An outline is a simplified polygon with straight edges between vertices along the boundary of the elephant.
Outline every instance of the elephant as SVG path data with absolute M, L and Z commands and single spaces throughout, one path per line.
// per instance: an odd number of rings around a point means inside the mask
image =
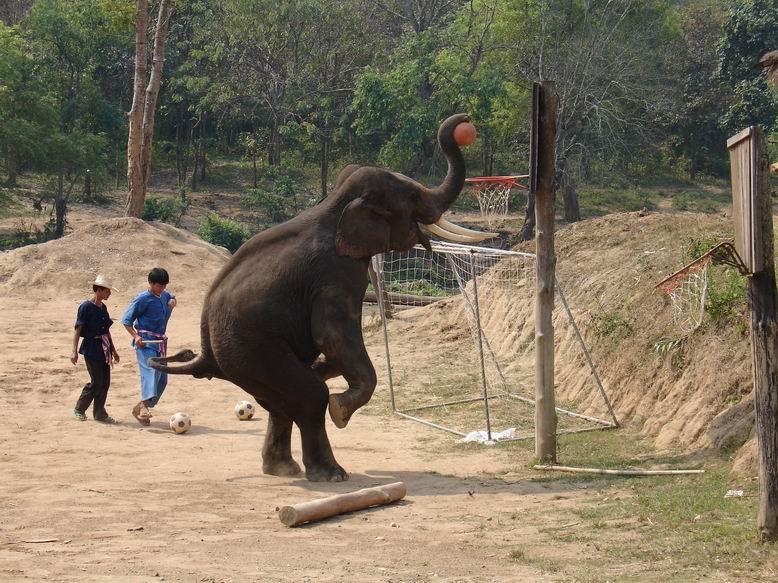
M 262 455 L 263 473 L 286 477 L 302 472 L 290 451 L 293 422 L 301 432 L 303 460 L 306 477 L 312 481 L 344 481 L 349 477 L 333 455 L 325 427 L 326 409 L 337 428 L 345 428 L 354 412 L 369 401 L 377 384 L 376 373 L 364 344 L 361 326 L 363 298 L 366 290 L 368 265 L 373 254 L 407 250 L 420 243 L 429 249 L 430 243 L 420 225 L 437 225 L 433 232 L 468 237 L 467 230 L 440 219 L 462 190 L 465 178 L 465 160 L 452 134 L 457 125 L 470 120 L 464 113 L 448 117 L 439 127 L 438 143 L 448 163 L 447 176 L 437 188 L 428 188 L 402 174 L 378 167 L 349 165 L 340 172 L 331 193 L 320 202 L 286 222 L 256 234 L 233 255 L 212 284 L 204 302 L 201 321 L 201 353 L 184 350 L 172 356 L 149 359 L 150 367 L 168 373 L 229 380 L 250 394 L 269 413 Z M 330 394 L 325 380 L 343 375 L 349 388 L 340 394 Z M 472 231 L 470 241 L 486 238 Z

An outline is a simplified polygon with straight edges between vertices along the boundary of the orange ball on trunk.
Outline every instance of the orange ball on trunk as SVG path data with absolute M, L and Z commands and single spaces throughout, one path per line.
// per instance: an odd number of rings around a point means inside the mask
M 474 143 L 477 137 L 477 132 L 475 126 L 469 122 L 464 122 L 457 125 L 454 130 L 453 135 L 455 142 L 461 147 L 465 147 Z

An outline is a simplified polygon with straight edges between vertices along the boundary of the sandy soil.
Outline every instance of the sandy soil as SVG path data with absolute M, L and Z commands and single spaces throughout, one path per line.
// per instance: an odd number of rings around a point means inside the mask
M 68 359 L 72 325 L 78 303 L 88 296 L 86 283 L 95 270 L 113 274 L 120 290 L 107 302 L 112 316 L 118 319 L 130 298 L 144 287 L 144 274 L 152 263 L 168 264 L 179 303 L 170 324 L 171 350 L 198 346 L 199 310 L 206 287 L 225 257 L 222 252 L 185 234 L 121 218 L 81 230 L 65 239 L 4 254 L 0 259 L 0 304 L 4 333 L 0 338 L 0 410 L 6 422 L 0 426 L 0 580 L 5 581 L 477 581 L 548 580 L 539 569 L 510 561 L 513 549 L 545 538 L 542 527 L 564 520 L 564 507 L 595 496 L 584 484 L 550 484 L 525 479 L 527 459 L 499 448 L 455 448 L 451 437 L 389 415 L 382 384 L 376 404 L 367 414 L 357 414 L 346 430 L 329 429 L 337 458 L 352 474 L 348 483 L 324 484 L 262 475 L 259 451 L 266 426 L 264 411 L 249 422 L 238 422 L 231 408 L 246 395 L 229 383 L 174 377 L 149 429 L 140 427 L 129 413 L 138 396 L 137 368 L 125 331 L 114 329 L 123 360 L 115 369 L 107 408 L 120 422 L 109 427 L 90 420 L 81 424 L 71 417 L 72 407 L 87 376 L 83 362 L 74 367 Z M 275 513 L 278 506 L 400 480 L 407 484 L 408 496 L 400 503 L 293 529 L 281 525 Z M 166 425 L 170 414 L 182 410 L 193 416 L 193 429 L 185 435 L 174 435 Z M 586 550 L 571 544 L 562 552 L 572 557 Z M 557 512 L 551 517 L 540 512 L 553 499 Z M 295 435 L 294 454 L 300 460 L 299 435 Z M 110 257 L 99 251 L 113 240 Z
M 171 350 L 199 347 L 199 313 L 206 290 L 228 254 L 175 227 L 85 214 L 74 218 L 78 230 L 65 238 L 0 254 L 0 413 L 6 421 L 0 429 L 0 581 L 520 581 L 581 579 L 581 559 L 598 564 L 597 578 L 615 580 L 639 573 L 650 580 L 656 567 L 650 560 L 622 564 L 586 538 L 576 510 L 596 506 L 600 494 L 585 481 L 543 481 L 528 468 L 532 449 L 456 445 L 452 436 L 390 415 L 380 334 L 373 328 L 366 339 L 380 379 L 374 400 L 343 430 L 328 428 L 337 459 L 352 475 L 348 483 L 324 484 L 262 475 L 259 453 L 265 429 L 265 413 L 248 422 L 238 422 L 231 409 L 246 394 L 228 383 L 176 377 L 171 382 L 150 428 L 141 428 L 129 413 L 138 396 L 137 366 L 124 330 L 115 330 L 123 361 L 115 369 L 107 408 L 121 423 L 111 426 L 72 420 L 72 407 L 88 375 L 82 363 L 75 367 L 68 361 L 73 323 L 78 303 L 89 296 L 88 279 L 99 272 L 112 275 L 118 289 L 107 305 L 117 319 L 132 297 L 145 287 L 145 275 L 153 264 L 168 267 L 179 302 L 170 325 Z M 653 352 L 654 343 L 672 330 L 672 312 L 652 286 L 682 263 L 681 240 L 728 226 L 726 218 L 684 213 L 667 218 L 658 214 L 626 213 L 573 225 L 557 234 L 558 272 L 622 422 L 655 440 L 656 445 L 694 450 L 744 443 L 753 432 L 746 344 L 740 331 L 707 325 L 688 338 L 672 359 L 662 360 Z M 406 482 L 409 495 L 400 503 L 293 529 L 281 525 L 275 513 L 279 506 L 399 480 Z M 416 362 L 430 354 L 438 333 L 458 337 L 451 320 L 463 321 L 457 310 L 435 315 L 435 306 L 422 316 L 398 319 L 399 330 L 422 339 L 422 348 L 398 350 L 397 357 Z M 578 394 L 590 375 L 578 356 L 558 360 L 559 396 L 576 399 L 586 411 L 594 404 Z M 608 314 L 622 314 L 629 326 L 621 333 L 598 338 L 586 329 Z M 508 317 L 494 317 L 495 325 L 531 318 L 531 294 L 523 294 Z M 166 420 L 178 410 L 193 417 L 193 429 L 183 436 L 170 433 Z M 573 336 L 563 332 L 558 310 L 559 351 L 573 351 Z M 628 523 L 612 536 L 635 536 Z M 727 580 L 727 576 L 708 572 L 708 580 Z M 552 559 L 558 567 L 544 570 L 544 558 Z M 295 435 L 294 452 L 300 462 L 299 435 Z M 559 531 L 571 534 L 562 545 Z M 334 378 L 333 391 L 344 387 Z M 527 344 L 519 334 L 515 346 Z

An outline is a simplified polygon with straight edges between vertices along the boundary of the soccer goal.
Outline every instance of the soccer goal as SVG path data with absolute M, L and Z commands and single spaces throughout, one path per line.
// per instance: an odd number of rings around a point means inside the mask
M 534 438 L 535 337 L 534 320 L 535 254 L 438 242 L 432 242 L 432 253 L 419 246 L 405 253 L 389 253 L 372 259 L 379 287 L 378 300 L 384 326 L 386 368 L 393 412 L 400 416 L 459 436 L 467 441 L 491 442 Z M 556 350 L 559 390 L 557 396 L 558 434 L 563 434 L 617 427 L 618 422 L 561 288 L 557 285 L 557 293 L 564 310 L 557 310 L 554 323 L 559 341 Z M 404 308 L 394 309 L 389 319 L 386 310 L 396 297 Z

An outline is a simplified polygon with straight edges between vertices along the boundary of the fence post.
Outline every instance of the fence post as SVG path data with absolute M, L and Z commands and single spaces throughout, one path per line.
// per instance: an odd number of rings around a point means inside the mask
M 536 333 L 536 374 L 535 445 L 536 459 L 543 461 L 556 462 L 556 419 L 554 385 L 554 331 L 552 318 L 553 310 L 555 274 L 554 227 L 555 171 L 555 146 L 558 99 L 554 91 L 553 83 L 547 81 L 533 85 L 533 116 L 533 128 L 537 145 L 534 168 L 530 170 L 537 179 L 529 181 L 535 190 L 536 242 L 536 304 L 535 311 Z

